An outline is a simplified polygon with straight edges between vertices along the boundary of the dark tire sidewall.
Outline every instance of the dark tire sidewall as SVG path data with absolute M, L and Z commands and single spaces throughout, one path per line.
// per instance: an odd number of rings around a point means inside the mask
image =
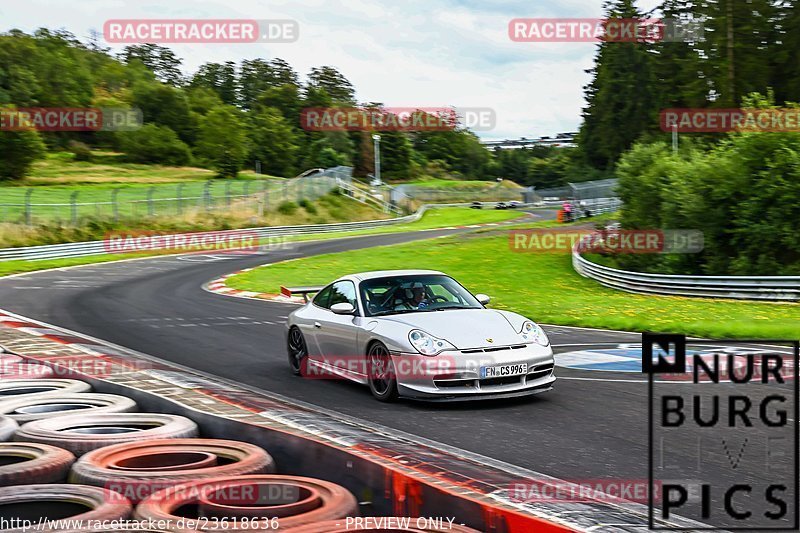
M 306 368 L 308 357 L 308 351 L 307 344 L 303 335 L 297 326 L 293 326 L 289 331 L 287 338 L 287 350 L 290 367 L 292 373 L 297 376 L 304 376 L 306 373 Z M 292 351 L 291 344 L 291 335 L 296 330 L 302 342 L 306 352 L 304 356 L 298 361 Z
M 368 385 L 373 397 L 382 402 L 391 402 L 398 398 L 398 390 L 396 377 L 391 378 L 390 383 L 385 392 L 381 394 L 375 390 L 372 376 L 368 374 Z M 368 364 L 371 364 L 371 360 L 370 351 L 374 345 L 370 345 L 370 350 L 367 351 L 367 358 Z M 388 358 L 389 363 L 392 367 L 392 373 L 394 376 L 394 365 L 390 354 Z M 388 349 L 381 343 L 375 343 L 383 347 L 388 353 Z

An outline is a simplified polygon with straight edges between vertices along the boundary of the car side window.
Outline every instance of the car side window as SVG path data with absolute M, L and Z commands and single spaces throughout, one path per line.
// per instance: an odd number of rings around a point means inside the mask
M 323 289 L 317 294 L 313 300 L 314 305 L 327 309 L 331 306 L 330 299 L 332 288 L 332 284 Z
M 329 308 L 333 305 L 339 303 L 349 303 L 357 310 L 356 293 L 354 284 L 350 281 L 341 281 L 333 284 L 331 287 L 330 299 L 328 307 Z

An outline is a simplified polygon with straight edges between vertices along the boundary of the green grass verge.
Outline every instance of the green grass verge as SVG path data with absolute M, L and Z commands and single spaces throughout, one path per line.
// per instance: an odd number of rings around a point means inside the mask
M 110 183 L 145 183 L 152 184 L 170 182 L 201 181 L 214 178 L 215 172 L 209 169 L 188 166 L 178 167 L 149 164 L 139 164 L 125 162 L 123 153 L 94 150 L 91 161 L 75 161 L 71 152 L 50 152 L 41 160 L 34 163 L 29 174 L 23 181 L 14 183 L 24 186 L 71 185 Z M 251 171 L 243 171 L 238 174 L 240 179 L 252 179 L 269 177 L 262 175 L 257 175 Z
M 606 288 L 575 273 L 568 255 L 518 253 L 510 250 L 508 236 L 462 236 L 311 257 L 266 266 L 228 279 L 228 285 L 239 289 L 275 293 L 281 285 L 325 284 L 344 274 L 368 270 L 418 268 L 440 270 L 452 275 L 472 291 L 491 294 L 494 308 L 514 310 L 543 323 L 636 331 L 645 330 L 682 333 L 706 337 L 800 339 L 800 305 L 759 303 L 673 297 L 635 295 Z
M 437 208 L 428 210 L 420 220 L 416 222 L 404 225 L 404 229 L 429 229 L 468 224 L 470 225 L 500 222 L 520 218 L 525 214 L 514 210 L 496 210 L 484 209 L 478 210 L 465 207 L 453 207 L 451 208 Z

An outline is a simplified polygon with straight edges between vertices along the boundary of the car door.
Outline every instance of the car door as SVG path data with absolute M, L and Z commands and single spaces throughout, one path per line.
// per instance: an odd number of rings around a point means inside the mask
M 303 314 L 303 320 L 296 323 L 301 330 L 306 340 L 307 348 L 311 359 L 318 361 L 322 361 L 322 349 L 318 337 L 320 329 L 317 325 L 321 324 L 320 320 L 323 320 L 329 311 L 332 285 L 329 285 L 324 288 L 313 298 L 312 303 Z
M 347 279 L 332 284 L 326 310 L 321 308 L 314 325 L 316 338 L 323 360 L 330 365 L 358 373 L 361 356 L 357 352 L 357 331 L 359 323 L 355 284 Z M 356 315 L 338 315 L 329 310 L 332 305 L 345 302 L 351 304 L 356 310 Z

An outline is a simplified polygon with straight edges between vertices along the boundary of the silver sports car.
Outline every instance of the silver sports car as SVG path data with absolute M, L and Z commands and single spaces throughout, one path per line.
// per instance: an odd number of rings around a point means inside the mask
M 454 279 L 440 272 L 423 270 L 369 272 L 345 276 L 324 287 L 305 287 L 294 292 L 316 293 L 313 299 L 290 314 L 287 323 L 287 343 L 289 360 L 293 373 L 307 377 L 340 378 L 367 384 L 377 400 L 390 401 L 399 396 L 427 400 L 459 400 L 530 395 L 550 390 L 555 379 L 553 352 L 545 332 L 535 323 L 516 313 L 485 308 L 490 298 L 481 294 L 473 295 Z

